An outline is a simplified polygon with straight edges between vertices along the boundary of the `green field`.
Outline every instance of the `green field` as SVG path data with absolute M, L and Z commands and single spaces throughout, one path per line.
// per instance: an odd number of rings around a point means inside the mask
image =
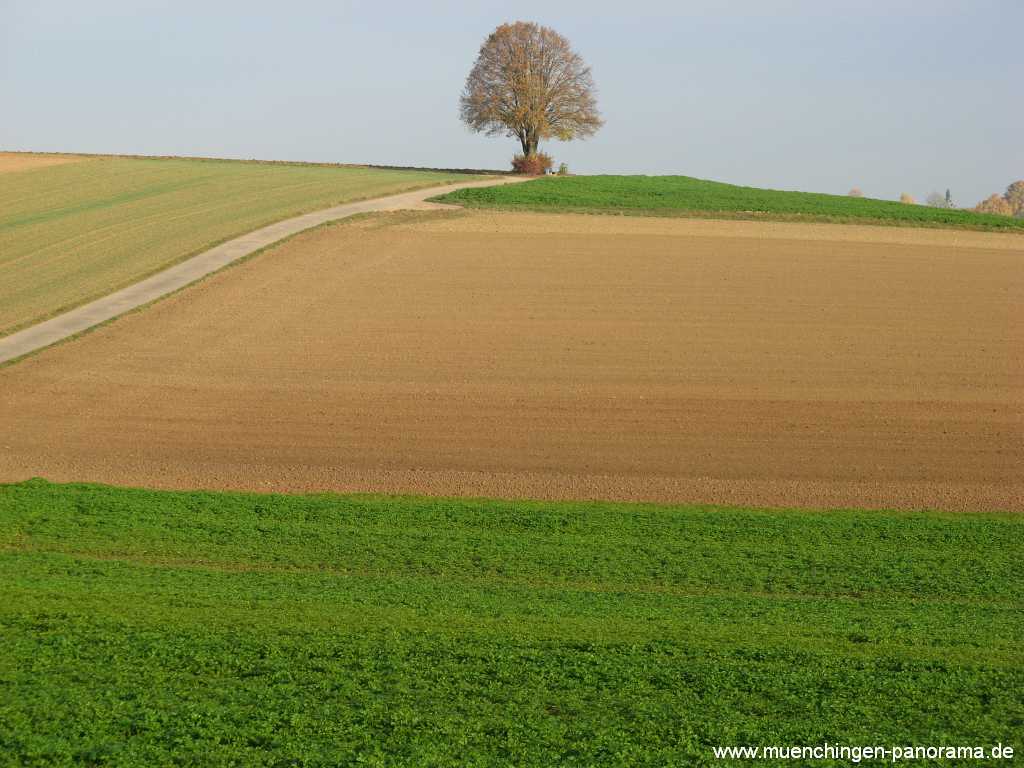
M 521 210 L 583 212 L 676 216 L 711 215 L 715 217 L 893 224 L 901 225 L 1003 230 L 1024 232 L 1024 220 L 959 210 L 941 209 L 882 200 L 802 192 L 780 191 L 738 186 L 683 176 L 570 176 L 541 178 L 529 183 L 479 189 L 460 190 L 436 199 L 469 207 Z
M 456 173 L 274 163 L 180 159 L 93 157 L 77 163 L 0 174 L 0 336 L 118 289 L 228 239 L 291 216 L 349 201 L 470 178 Z
M 760 511 L 705 507 L 160 492 L 35 481 L 0 487 L 0 753 L 13 765 L 126 765 L 651 766 L 712 764 L 712 745 L 861 744 L 1024 744 L 1024 518 L 997 514 Z

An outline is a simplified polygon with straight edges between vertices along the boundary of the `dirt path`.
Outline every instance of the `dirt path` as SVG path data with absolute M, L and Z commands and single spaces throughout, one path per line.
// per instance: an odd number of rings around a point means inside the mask
M 635 499 L 771 506 L 1024 510 L 1024 237 L 863 227 L 456 212 L 448 214 L 395 214 L 314 230 L 89 335 L 0 370 L 0 482 L 39 476 L 155 487 L 394 492 L 510 497 Z
M 272 224 L 221 244 L 148 278 L 75 309 L 0 339 L 0 364 L 28 355 L 174 292 L 232 263 L 285 238 L 325 223 L 361 213 L 405 209 L 443 208 L 450 207 L 425 203 L 427 198 L 468 187 L 487 186 L 526 180 L 521 177 L 497 177 L 492 179 L 434 187 L 368 200 L 349 203 L 295 217 Z

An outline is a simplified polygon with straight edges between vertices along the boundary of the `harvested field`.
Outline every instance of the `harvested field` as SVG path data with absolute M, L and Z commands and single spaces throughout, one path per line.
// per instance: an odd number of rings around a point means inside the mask
M 10 173 L 29 170 L 57 165 L 80 162 L 88 158 L 74 155 L 42 154 L 11 152 L 0 152 L 0 174 Z
M 843 226 L 458 212 L 384 215 L 309 232 L 148 309 L 0 371 L 0 482 L 35 476 L 159 487 L 370 491 L 515 497 L 637 499 L 770 506 L 923 508 L 1024 511 L 1024 308 L 1024 236 Z

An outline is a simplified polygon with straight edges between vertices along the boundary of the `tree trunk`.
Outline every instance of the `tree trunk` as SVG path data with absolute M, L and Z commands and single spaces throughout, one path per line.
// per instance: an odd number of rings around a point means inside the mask
M 537 153 L 539 144 L 539 139 L 529 134 L 526 134 L 520 138 L 522 150 L 525 156 L 530 156 Z

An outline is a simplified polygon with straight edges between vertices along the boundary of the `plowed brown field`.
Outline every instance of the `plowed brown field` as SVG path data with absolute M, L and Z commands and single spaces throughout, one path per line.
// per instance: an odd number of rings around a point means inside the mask
M 164 487 L 369 491 L 517 497 L 639 499 L 781 506 L 1024 510 L 1024 236 L 843 226 L 458 212 L 389 215 L 312 231 L 145 310 L 0 371 L 0 482 L 34 477 Z

